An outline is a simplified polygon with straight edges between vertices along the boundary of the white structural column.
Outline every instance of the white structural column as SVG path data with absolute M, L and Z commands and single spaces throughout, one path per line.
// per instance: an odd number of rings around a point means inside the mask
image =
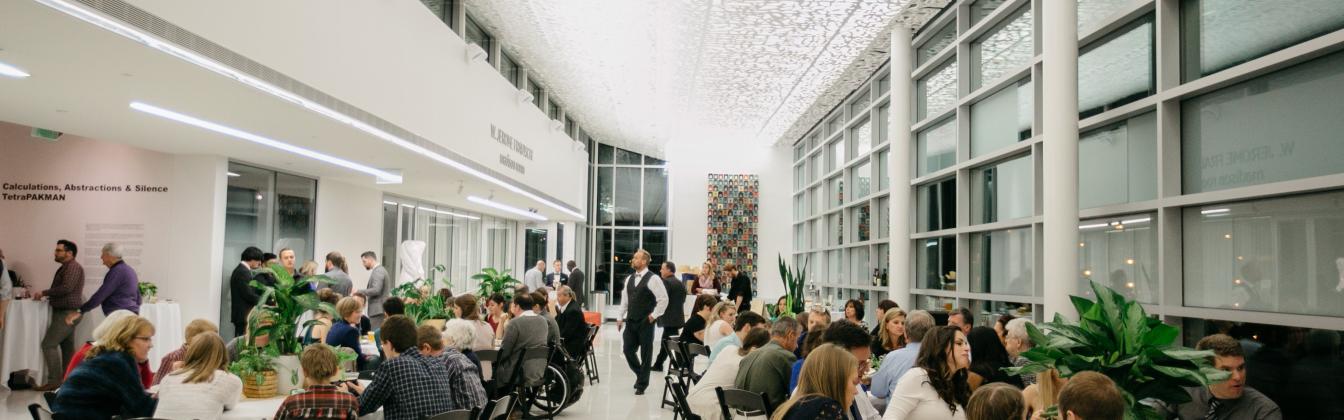
M 1068 296 L 1076 293 L 1077 281 L 1080 275 L 1078 268 L 1079 243 L 1078 222 L 1078 134 L 1077 69 L 1078 55 L 1076 1 L 1046 1 L 1039 3 L 1042 8 L 1042 102 L 1043 166 L 1042 183 L 1043 243 L 1044 320 L 1052 319 L 1054 314 L 1059 313 L 1070 319 L 1077 319 Z
M 888 160 L 890 179 L 889 233 L 890 243 L 888 260 L 890 264 L 888 290 L 888 297 L 903 308 L 913 308 L 910 292 L 915 271 L 912 248 L 911 227 L 914 205 L 910 183 L 913 172 L 911 117 L 914 100 L 911 77 L 914 57 L 911 30 L 901 23 L 895 23 L 891 31 L 890 66 L 891 82 L 889 123 L 890 143 L 890 156 Z

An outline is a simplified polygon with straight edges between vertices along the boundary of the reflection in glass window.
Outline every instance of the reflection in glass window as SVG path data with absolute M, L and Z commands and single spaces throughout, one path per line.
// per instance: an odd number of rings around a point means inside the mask
M 827 135 L 833 135 L 841 131 L 844 124 L 843 111 L 843 107 L 837 110 L 835 115 L 828 121 L 827 126 Z
M 890 209 L 889 198 L 884 197 L 878 201 L 877 212 L 877 219 L 878 219 L 876 235 L 877 238 L 885 238 L 889 236 L 889 231 L 890 227 L 889 223 L 890 217 Z
M 813 215 L 824 212 L 830 208 L 826 204 L 826 193 L 823 191 L 824 187 L 820 185 L 813 188 L 809 194 L 813 201 Z
M 1183 210 L 1184 294 L 1186 306 L 1326 316 L 1344 316 L 1344 300 L 1339 297 L 1344 288 L 1344 191 L 1329 192 L 1187 208 Z
M 1146 303 L 1157 303 L 1158 290 L 1157 275 L 1157 237 L 1153 213 L 1082 221 L 1079 227 L 1079 266 L 1082 271 L 1078 281 L 1077 292 L 1088 299 L 1095 299 L 1089 282 L 1095 281 L 1131 299 Z
M 615 210 L 615 199 L 613 189 L 612 168 L 608 167 L 599 167 L 597 170 L 597 183 L 596 187 L 597 193 L 596 199 L 597 215 L 597 225 L 602 226 L 611 226 L 614 220 Z
M 1014 318 L 1024 318 L 1036 321 L 1031 304 L 1018 302 L 1011 302 L 980 300 L 973 300 L 968 300 L 967 307 L 972 311 L 974 320 L 974 326 L 981 326 L 993 328 L 994 325 L 999 318 L 1004 315 L 1012 316 Z
M 1336 53 L 1283 70 L 1182 102 L 1182 186 L 1185 193 L 1210 191 L 1332 174 L 1344 172 L 1344 138 L 1344 118 L 1340 118 L 1340 98 L 1344 93 L 1344 53 Z
M 1157 174 L 1156 115 L 1150 112 L 1117 124 L 1082 134 L 1079 143 L 1079 208 L 1090 208 L 1105 205 L 1156 199 Z
M 841 211 L 827 216 L 827 224 L 829 227 L 827 234 L 828 239 L 827 246 L 835 246 L 844 244 L 843 216 Z
M 870 120 L 866 119 L 850 130 L 850 137 L 853 147 L 853 153 L 848 158 L 856 158 L 870 151 L 872 147 L 872 125 Z
M 667 199 L 668 195 L 667 180 L 667 170 L 663 168 L 645 168 L 643 183 L 644 188 L 642 193 L 643 199 L 643 226 L 667 226 Z
M 890 104 L 884 104 L 879 108 L 878 115 L 878 138 L 875 143 L 881 144 L 889 142 L 890 108 Z
M 604 144 L 599 144 L 598 151 L 598 164 L 613 164 L 614 147 Z
M 503 77 L 516 87 L 519 87 L 519 66 L 517 61 L 512 58 L 508 53 L 502 53 L 500 59 L 499 71 Z
M 972 174 L 972 187 L 971 206 L 973 223 L 989 223 L 1032 216 L 1034 204 L 1034 182 L 1031 156 L 1024 156 L 988 167 L 974 170 Z
M 1082 36 L 1098 28 L 1117 13 L 1130 7 L 1138 3 L 1134 0 L 1078 0 L 1077 5 L 1077 26 L 1078 34 Z
M 539 109 L 543 109 L 543 96 L 545 92 L 544 88 L 538 84 L 534 79 L 528 78 L 528 89 L 532 96 L 532 103 Z
M 1018 295 L 1031 295 L 1033 288 L 1033 241 L 1031 228 L 1021 228 L 973 234 L 971 238 L 971 251 L 970 283 L 972 292 Z
M 850 115 L 852 119 L 861 115 L 866 115 L 871 102 L 870 87 L 865 85 L 864 87 L 860 88 L 856 96 L 850 104 Z
M 796 190 L 807 184 L 808 180 L 806 178 L 805 163 L 794 166 L 794 184 Z
M 1009 0 L 977 0 L 968 5 L 970 21 L 969 25 L 973 26 L 991 14 L 999 7 Z
M 646 155 L 644 157 L 644 164 L 651 166 L 662 166 L 666 165 L 666 161 Z
M 620 148 L 616 148 L 615 155 L 615 163 L 622 165 L 641 165 L 641 155 L 637 153 Z
M 950 23 L 945 25 L 926 42 L 918 48 L 917 57 L 917 66 L 923 65 L 956 41 L 956 24 Z
M 949 119 L 928 130 L 921 132 L 917 135 L 917 176 L 924 176 L 952 166 L 956 163 L 957 125 L 955 119 Z
M 871 211 L 870 204 L 865 203 L 860 206 L 853 209 L 854 215 L 853 217 L 855 230 L 854 235 L 855 241 L 866 241 L 870 239 L 871 225 Z
M 468 44 L 475 43 L 487 53 L 489 62 L 493 62 L 495 58 L 492 53 L 493 49 L 494 38 L 480 25 L 469 15 L 466 16 L 465 37 Z
M 829 191 L 831 199 L 827 208 L 832 209 L 839 207 L 840 205 L 844 203 L 844 181 L 842 176 L 837 175 L 837 176 L 831 178 L 829 182 Z
M 838 140 L 830 144 L 830 150 L 828 150 L 829 156 L 832 158 L 827 169 L 828 173 L 843 167 L 846 160 L 845 148 L 844 147 L 844 140 Z
M 922 120 L 929 116 L 936 115 L 953 107 L 958 97 L 957 84 L 956 60 L 949 60 L 945 64 L 917 83 L 917 120 Z
M 972 68 L 971 77 L 971 89 L 975 90 L 986 84 L 1000 79 L 1011 71 L 1016 70 L 1029 63 L 1034 55 L 1033 38 L 1033 22 L 1029 7 L 1024 7 L 1016 17 L 1011 17 L 988 35 L 971 45 Z
M 971 157 L 978 157 L 1030 138 L 1032 134 L 1032 125 L 1034 117 L 1034 94 L 1033 83 L 1029 78 L 1013 86 L 1009 86 L 971 106 Z
M 886 191 L 889 186 L 889 170 L 888 170 L 890 150 L 885 150 L 878 154 L 877 160 L 878 182 L 878 191 Z
M 615 184 L 615 226 L 640 226 L 641 198 L 641 168 L 615 168 L 614 178 Z
M 806 217 L 806 201 L 804 192 L 794 196 L 794 220 L 800 220 Z
M 869 257 L 869 249 L 866 245 L 861 247 L 849 248 L 850 263 L 849 272 L 853 274 L 849 276 L 845 279 L 844 284 L 852 286 L 871 286 L 871 278 L 866 274 L 871 273 L 871 263 Z
M 1182 4 L 1184 71 L 1186 81 L 1193 80 L 1310 39 L 1344 28 L 1344 3 L 1336 0 L 1299 0 L 1269 8 L 1263 3 L 1236 0 L 1184 0 Z M 1264 24 L 1267 22 L 1279 22 L 1285 24 Z
M 854 200 L 866 197 L 871 193 L 871 166 L 867 161 L 853 169 L 852 176 L 853 193 L 851 199 Z
M 1151 95 L 1155 92 L 1153 24 L 1150 16 L 1131 25 L 1112 38 L 1095 43 L 1080 53 L 1078 61 L 1078 89 L 1080 118 L 1088 117 Z
M 918 187 L 917 199 L 917 231 L 922 232 L 954 228 L 956 224 L 955 216 L 956 202 L 956 186 L 955 177 Z
M 917 262 L 917 277 L 914 288 L 956 291 L 956 241 L 954 236 L 945 237 L 916 240 L 915 245 L 915 251 L 918 255 Z

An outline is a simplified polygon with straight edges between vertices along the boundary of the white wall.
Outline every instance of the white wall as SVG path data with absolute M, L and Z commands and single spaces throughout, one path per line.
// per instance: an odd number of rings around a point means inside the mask
M 160 295 L 177 299 L 181 302 L 183 325 L 193 319 L 202 318 L 218 323 L 223 286 L 223 279 L 220 275 L 224 263 L 223 248 L 228 159 L 220 156 L 199 156 L 173 155 L 172 160 L 172 227 L 168 263 L 169 273 L 183 274 L 182 279 L 170 278 L 158 283 Z
M 551 128 L 551 121 L 530 102 L 518 102 L 517 91 L 489 63 L 465 59 L 466 43 L 416 0 L 341 2 L 337 8 L 321 2 L 245 0 L 215 3 L 183 2 L 172 0 L 130 0 L 132 4 L 188 30 L 393 123 L 575 207 L 583 213 L 586 195 L 586 153 L 577 149 L 567 135 Z M 491 137 L 492 123 L 533 150 L 532 160 L 508 151 Z M 503 167 L 498 163 L 502 154 L 527 166 L 525 175 Z M 449 205 L 464 205 L 460 202 L 444 202 Z
M 751 137 L 733 138 L 717 138 L 700 135 L 684 135 L 666 145 L 671 187 L 670 222 L 672 247 L 668 258 L 680 265 L 697 266 L 706 259 L 708 188 L 708 174 L 754 174 L 760 177 L 760 190 L 758 238 L 758 272 L 753 274 L 758 278 L 757 300 L 770 303 L 785 291 L 777 269 L 777 256 L 791 257 L 792 251 L 790 233 L 791 228 L 790 167 L 791 150 L 786 147 L 769 148 L 761 145 L 748 144 Z
M 339 251 L 346 259 L 355 290 L 366 287 L 369 273 L 363 266 L 359 255 L 370 250 L 381 253 L 383 221 L 382 216 L 382 191 L 325 178 L 318 181 L 315 230 L 315 259 L 320 263 L 326 254 L 332 251 Z

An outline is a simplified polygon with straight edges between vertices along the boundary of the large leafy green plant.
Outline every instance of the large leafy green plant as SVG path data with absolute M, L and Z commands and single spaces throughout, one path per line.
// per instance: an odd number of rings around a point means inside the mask
M 487 267 L 483 269 L 481 273 L 472 276 L 472 278 L 481 281 L 477 293 L 478 297 L 485 299 L 496 293 L 502 294 L 507 300 L 511 300 L 514 289 L 521 284 L 509 274 L 510 270 L 506 269 L 502 271 Z
M 432 291 L 434 273 L 445 271 L 445 267 L 440 264 L 431 269 L 428 280 L 424 278 L 401 284 L 392 290 L 391 294 L 403 299 L 405 304 L 405 315 L 418 325 L 422 321 L 430 319 L 448 319 L 453 316 L 446 308 L 445 299 Z M 441 281 L 447 286 L 452 285 L 446 276 Z
M 804 311 L 804 299 L 807 261 L 805 258 L 802 269 L 795 273 L 788 266 L 782 256 L 778 256 L 778 263 L 780 275 L 784 283 L 786 290 L 785 298 L 786 298 L 785 309 L 779 310 L 780 316 L 800 313 Z
M 1149 399 L 1159 400 L 1168 404 L 1178 404 L 1191 401 L 1183 387 L 1204 386 L 1226 380 L 1230 374 L 1213 368 L 1208 360 L 1214 354 L 1210 351 L 1198 351 L 1175 344 L 1180 334 L 1180 330 L 1148 316 L 1140 304 L 1096 282 L 1090 284 L 1097 298 L 1095 302 L 1078 296 L 1070 297 L 1081 318 L 1077 323 L 1067 321 L 1058 313 L 1052 322 L 1041 324 L 1047 332 L 1027 323 L 1028 334 L 1037 346 L 1021 354 L 1031 362 L 1021 367 L 1004 369 L 1011 374 L 1036 373 L 1055 368 L 1061 377 L 1069 377 L 1081 371 L 1094 371 L 1107 375 L 1118 385 L 1127 402 L 1126 419 L 1162 419 L 1157 410 L 1140 402 Z
M 298 319 L 307 311 L 320 310 L 333 315 L 338 313 L 333 305 L 320 301 L 310 288 L 307 281 L 314 281 L 324 284 L 335 284 L 335 281 L 323 275 L 308 276 L 302 281 L 297 281 L 278 263 L 253 271 L 270 274 L 276 280 L 273 287 L 254 280 L 250 283 L 253 288 L 262 291 L 257 309 L 249 323 L 252 327 L 253 335 L 270 335 L 270 346 L 274 346 L 281 355 L 298 354 L 302 349 L 302 343 L 297 333 L 299 328 L 305 328 L 321 321 L 315 319 L 298 326 Z M 259 325 L 254 320 L 259 316 L 264 317 L 270 321 L 268 325 Z

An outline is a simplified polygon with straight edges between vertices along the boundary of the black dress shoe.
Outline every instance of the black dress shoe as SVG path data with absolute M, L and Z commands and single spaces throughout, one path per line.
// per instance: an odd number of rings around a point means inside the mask
M 645 391 L 644 389 L 640 388 L 636 388 L 635 391 L 635 395 L 644 395 Z
M 652 371 L 656 371 L 660 372 L 664 370 L 662 365 L 656 365 L 651 368 Z

